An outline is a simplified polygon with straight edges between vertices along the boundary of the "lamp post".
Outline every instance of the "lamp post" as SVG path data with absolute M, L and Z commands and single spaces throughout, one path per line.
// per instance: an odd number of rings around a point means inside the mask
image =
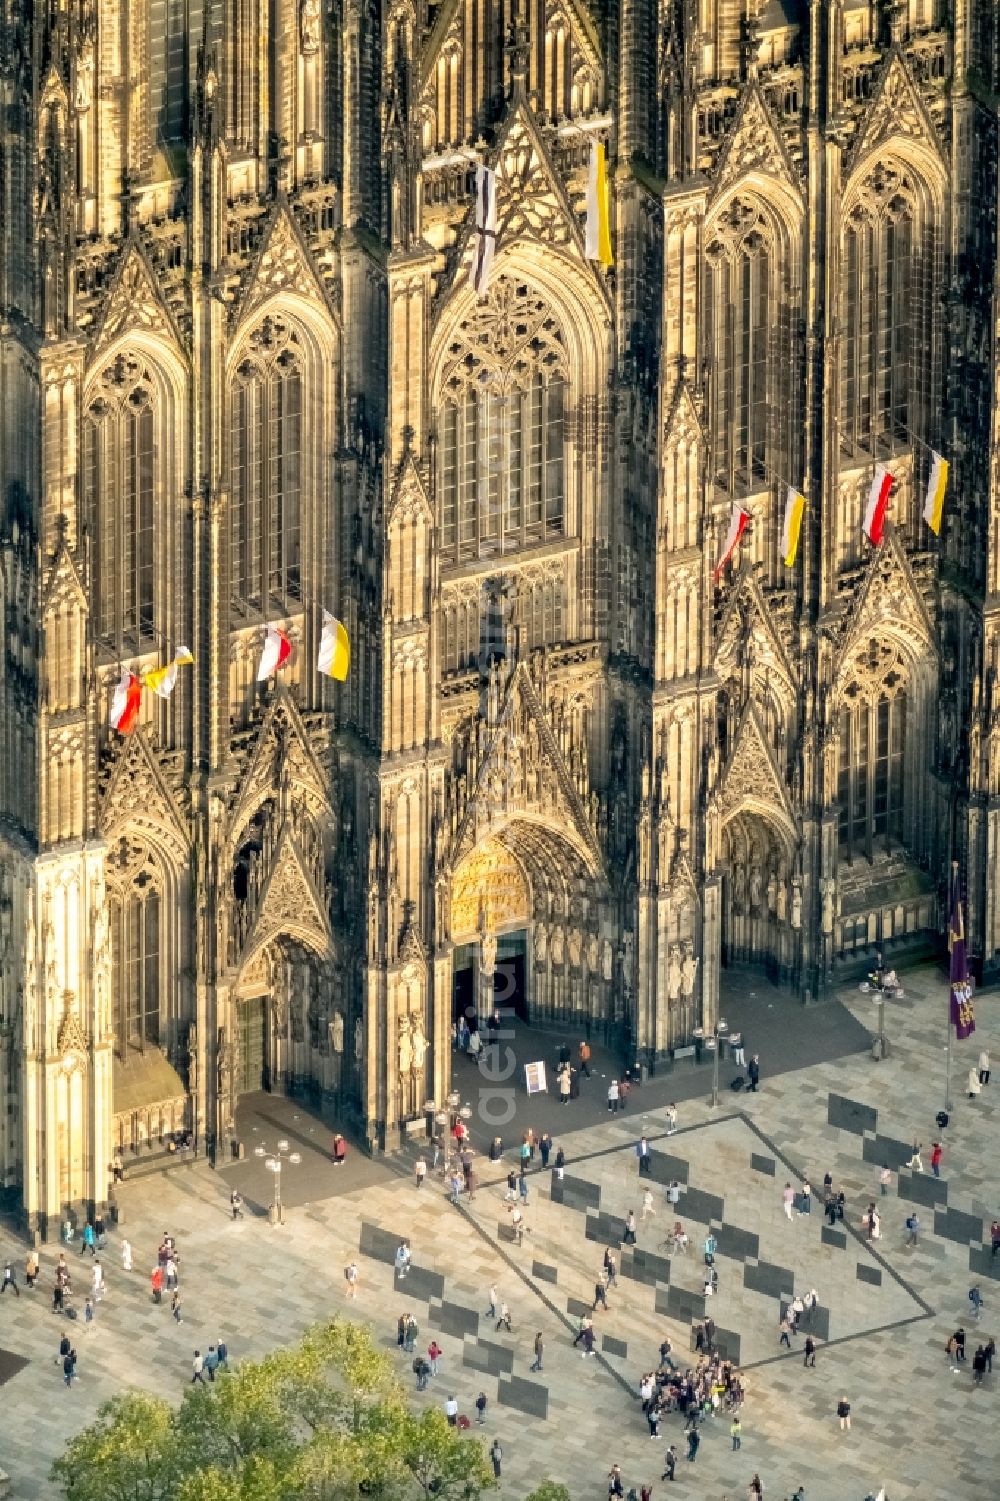
M 283 1224 L 281 1193 L 281 1176 L 283 1161 L 294 1166 L 301 1162 L 301 1154 L 290 1150 L 290 1144 L 285 1138 L 278 1142 L 276 1150 L 273 1154 L 268 1154 L 266 1146 L 262 1143 L 255 1148 L 255 1156 L 264 1160 L 266 1169 L 274 1176 L 274 1192 L 268 1215 L 271 1224 Z
M 723 1037 L 728 1034 L 729 1028 L 725 1018 L 719 1017 L 713 1029 L 713 1071 L 712 1108 L 717 1108 L 719 1103 L 719 1064 L 720 1042 Z
M 859 989 L 864 994 L 870 994 L 878 1004 L 878 1034 L 873 1050 L 876 1061 L 882 1061 L 888 1054 L 888 1045 L 885 1033 L 885 1003 L 887 999 L 899 1000 L 903 998 L 905 991 L 898 981 L 895 971 L 884 971 L 881 954 L 876 955 L 876 968 L 870 973 L 868 981 L 860 983 Z

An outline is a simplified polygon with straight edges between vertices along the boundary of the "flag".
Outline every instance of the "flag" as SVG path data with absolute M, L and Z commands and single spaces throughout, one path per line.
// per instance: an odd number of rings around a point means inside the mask
M 262 652 L 257 674 L 257 681 L 261 682 L 276 672 L 290 657 L 293 646 L 286 634 L 278 628 L 268 626 L 266 641 Z
M 958 862 L 952 863 L 952 874 L 949 929 L 950 971 L 950 1004 L 951 1020 L 955 1027 L 955 1035 L 958 1040 L 964 1040 L 975 1031 L 975 1019 L 971 984 L 968 972 Z
M 781 547 L 783 560 L 786 567 L 792 567 L 795 563 L 805 505 L 805 497 L 789 486 L 787 493 L 786 505 L 783 526 Z
M 339 681 L 345 681 L 349 669 L 350 661 L 350 645 L 347 630 L 341 622 L 324 610 L 322 631 L 317 666 L 319 672 Z
M 179 666 L 193 663 L 194 659 L 189 649 L 181 646 L 169 664 L 161 668 L 145 670 L 142 675 L 142 684 L 164 699 L 169 698 L 176 684 Z
M 130 734 L 134 729 L 138 721 L 141 699 L 141 688 L 140 679 L 132 672 L 125 670 L 114 692 L 109 717 L 110 725 L 123 736 Z
M 875 470 L 863 523 L 863 531 L 873 546 L 878 546 L 882 543 L 885 518 L 890 494 L 893 483 L 893 476 L 884 466 L 880 465 Z
M 731 515 L 729 527 L 725 540 L 722 553 L 714 570 L 713 579 L 718 580 L 737 548 L 750 520 L 750 514 L 734 501 Z
M 470 272 L 470 283 L 479 297 L 485 293 L 496 246 L 496 172 L 484 166 L 476 168 L 476 206 L 474 251 Z
M 942 521 L 944 500 L 949 472 L 949 464 L 941 455 L 932 450 L 933 459 L 923 513 L 923 518 L 935 535 L 939 535 Z
M 610 196 L 607 172 L 605 144 L 594 141 L 591 147 L 586 204 L 586 257 L 607 266 L 613 265 L 610 232 Z

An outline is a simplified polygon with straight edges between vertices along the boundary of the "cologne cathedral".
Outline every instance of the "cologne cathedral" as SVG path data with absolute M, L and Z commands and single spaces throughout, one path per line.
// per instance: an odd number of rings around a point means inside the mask
M 783 985 L 792 1008 L 872 958 L 940 944 L 950 861 L 962 867 L 970 953 L 980 975 L 1000 956 L 1000 424 L 996 392 L 999 24 L 994 0 L 0 0 L 0 1183 L 30 1227 L 51 1237 L 68 1213 L 104 1204 L 114 1155 L 156 1154 L 181 1131 L 212 1156 L 229 1140 L 239 1096 L 265 1087 L 319 1102 L 374 1151 L 390 1151 L 449 1089 L 453 1017 L 498 1002 L 572 1040 L 589 1031 L 653 1066 L 715 1020 L 728 968 L 751 965 Z M 598 145 L 606 154 L 612 264 L 588 256 L 588 176 Z M 173 692 L 143 691 L 129 734 L 110 712 L 117 688 L 171 665 Z M 317 670 L 325 611 L 346 626 L 352 664 L 343 683 Z M 949 465 L 943 524 L 928 527 L 923 500 L 939 457 Z M 268 628 L 292 646 L 286 663 L 260 683 L 257 668 Z M 884 529 L 868 525 L 873 478 L 892 476 Z M 489 226 L 477 220 L 477 172 L 495 189 Z M 790 564 L 785 497 L 805 498 Z M 743 534 L 722 568 L 734 516 Z M 489 277 L 475 272 L 488 233 Z

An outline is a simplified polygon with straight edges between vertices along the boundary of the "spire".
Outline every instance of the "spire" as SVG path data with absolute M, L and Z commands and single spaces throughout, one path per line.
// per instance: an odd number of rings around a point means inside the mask
M 522 99 L 525 94 L 530 55 L 530 32 L 519 7 L 508 28 L 505 43 L 505 51 L 508 57 L 511 82 L 511 99 Z
M 758 59 L 760 48 L 761 27 L 756 8 L 756 0 L 747 0 L 747 9 L 741 23 L 741 77 L 746 82 L 756 82 L 758 75 Z

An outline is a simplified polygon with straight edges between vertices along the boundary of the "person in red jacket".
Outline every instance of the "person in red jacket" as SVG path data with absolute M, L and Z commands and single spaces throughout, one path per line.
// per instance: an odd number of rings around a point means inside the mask
M 940 1177 L 940 1167 L 943 1157 L 943 1148 L 939 1142 L 934 1142 L 930 1159 L 930 1163 L 932 1171 L 935 1177 Z
M 153 1300 L 158 1305 L 161 1301 L 164 1278 L 164 1270 L 159 1264 L 151 1271 L 151 1284 Z
M 347 1153 L 347 1143 L 344 1137 L 339 1132 L 334 1136 L 333 1145 L 334 1165 L 343 1165 L 346 1159 Z

